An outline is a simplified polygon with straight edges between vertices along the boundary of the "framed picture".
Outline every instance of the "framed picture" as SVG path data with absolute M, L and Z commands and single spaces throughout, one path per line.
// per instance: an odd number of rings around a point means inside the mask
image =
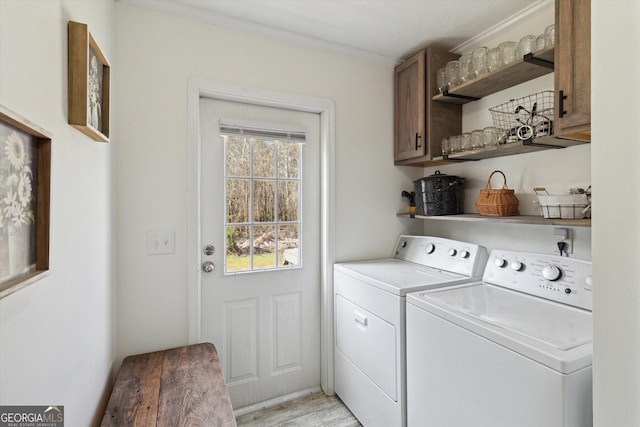
M 96 141 L 109 142 L 109 113 L 110 91 L 110 64 L 89 31 L 87 25 L 69 20 L 68 27 L 68 108 L 69 124 L 76 128 Z
M 44 276 L 49 271 L 49 226 L 51 145 L 52 136 L 48 132 L 1 105 L 0 106 L 0 299 Z

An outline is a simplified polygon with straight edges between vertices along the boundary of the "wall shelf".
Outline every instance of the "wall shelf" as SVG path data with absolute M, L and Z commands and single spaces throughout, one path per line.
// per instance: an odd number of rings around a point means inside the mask
M 419 219 L 424 220 L 452 221 L 473 222 L 504 223 L 518 224 L 541 225 L 566 226 L 579 227 L 591 227 L 591 218 L 579 219 L 549 219 L 538 216 L 523 215 L 504 217 L 491 217 L 474 214 L 445 215 L 439 216 L 428 216 L 414 215 L 413 217 L 408 213 L 397 213 L 398 217 Z
M 458 104 L 465 104 L 536 78 L 553 72 L 554 51 L 554 47 L 551 46 L 533 55 L 527 55 L 521 59 L 510 65 L 500 69 L 480 76 L 474 79 L 455 87 L 448 92 L 448 95 L 438 94 L 433 97 L 433 101 Z
M 448 155 L 446 159 L 441 156 L 433 158 L 433 161 L 450 162 L 476 160 L 533 152 L 555 148 L 565 148 L 571 146 L 584 144 L 583 141 L 572 140 L 557 138 L 552 136 L 534 138 L 533 143 L 526 143 L 522 141 L 488 148 L 484 148 L 452 154 Z

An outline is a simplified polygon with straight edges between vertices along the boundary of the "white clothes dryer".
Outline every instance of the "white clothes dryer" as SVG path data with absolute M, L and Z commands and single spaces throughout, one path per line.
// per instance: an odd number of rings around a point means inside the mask
M 335 264 L 334 270 L 335 334 L 335 392 L 365 427 L 397 427 L 406 426 L 405 311 L 405 297 L 408 292 L 443 287 L 478 280 L 481 276 L 488 256 L 486 248 L 470 243 L 434 237 L 420 236 L 400 236 L 392 258 Z
M 438 290 L 428 290 L 407 295 L 407 368 L 408 426 L 461 427 L 583 427 L 592 425 L 592 287 L 590 262 L 556 256 L 499 250 L 493 250 L 489 258 L 482 281 Z

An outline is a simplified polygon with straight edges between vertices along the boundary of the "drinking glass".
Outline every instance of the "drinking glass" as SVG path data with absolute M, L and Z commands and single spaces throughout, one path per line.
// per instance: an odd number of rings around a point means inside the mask
M 487 72 L 486 63 L 486 55 L 488 50 L 487 47 L 480 47 L 473 50 L 472 55 L 472 67 L 474 76 L 479 76 Z
M 539 35 L 538 35 L 536 39 L 536 51 L 539 51 L 544 49 L 545 47 L 545 37 L 544 33 Z
M 536 47 L 536 36 L 532 35 L 527 35 L 522 37 L 519 42 L 517 48 L 517 55 L 520 60 L 524 55 L 529 53 L 534 52 Z
M 446 137 L 442 140 L 441 144 L 442 148 L 442 153 L 443 157 L 448 155 L 451 151 L 450 150 L 450 139 Z
M 549 47 L 554 45 L 555 43 L 555 25 L 552 24 L 547 27 L 546 28 L 544 33 L 545 47 Z
M 437 70 L 437 83 L 438 89 L 440 93 L 443 93 L 446 88 L 447 90 L 447 86 L 446 71 L 444 67 Z
M 465 54 L 460 57 L 459 62 L 459 70 L 461 84 L 462 83 L 472 80 L 474 76 L 472 69 L 472 54 Z
M 492 126 L 484 128 L 482 132 L 482 141 L 483 147 L 492 147 L 498 145 L 498 135 L 497 128 Z
M 450 148 L 450 153 L 456 153 L 461 151 L 461 144 L 460 135 L 454 135 L 456 136 L 451 136 L 449 139 Z
M 478 149 L 482 148 L 483 145 L 482 140 L 482 130 L 473 130 L 471 133 L 471 143 L 472 149 Z
M 500 48 L 492 48 L 487 51 L 487 60 L 486 58 L 488 72 L 494 71 L 502 67 L 503 65 L 502 52 Z
M 504 65 L 508 65 L 512 63 L 516 60 L 516 51 L 517 43 L 512 41 L 507 41 L 502 43 L 498 46 L 502 52 L 502 56 Z
M 469 133 L 464 133 L 460 135 L 460 141 L 461 148 L 460 146 L 461 151 L 469 151 L 472 149 L 471 144 L 471 134 Z
M 459 63 L 456 59 L 456 61 L 451 61 L 446 64 L 446 77 L 448 88 L 452 88 L 460 84 L 459 67 Z

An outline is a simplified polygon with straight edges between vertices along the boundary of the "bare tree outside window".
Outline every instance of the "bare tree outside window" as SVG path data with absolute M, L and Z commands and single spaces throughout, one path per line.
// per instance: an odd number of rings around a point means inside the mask
M 301 174 L 300 168 L 302 151 L 299 143 L 277 140 L 262 139 L 237 136 L 223 136 L 225 147 L 225 220 L 226 252 L 225 273 L 294 267 L 299 266 L 299 257 L 301 224 L 300 220 Z

